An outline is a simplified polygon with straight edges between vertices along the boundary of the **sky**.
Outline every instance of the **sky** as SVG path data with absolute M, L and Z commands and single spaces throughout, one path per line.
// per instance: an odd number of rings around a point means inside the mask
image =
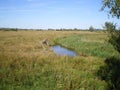
M 36 29 L 46 29 L 51 28 L 55 29 L 64 28 L 68 29 L 70 28 L 87 29 L 91 26 L 93 26 L 95 28 L 102 28 L 104 24 L 106 21 L 111 22 L 117 23 L 119 27 L 120 25 L 120 20 L 119 20 L 115 18 L 111 18 L 111 16 L 108 16 L 108 15 L 107 11 L 102 11 L 100 10 L 102 6 L 102 0 L 0 0 L 0 28 L 11 28 Z

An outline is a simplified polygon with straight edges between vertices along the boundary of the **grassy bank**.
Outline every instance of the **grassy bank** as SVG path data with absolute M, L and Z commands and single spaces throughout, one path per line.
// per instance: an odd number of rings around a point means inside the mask
M 112 54 L 116 53 L 113 48 L 113 47 L 107 44 L 110 48 L 105 49 L 106 43 L 105 45 L 103 45 L 106 38 L 106 34 L 97 32 L 75 31 L 16 31 L 0 31 L 0 89 L 3 90 L 56 90 L 106 90 L 107 86 L 106 82 L 99 79 L 96 74 L 100 66 L 104 65 L 104 61 L 103 57 L 109 56 L 109 53 Z M 63 57 L 55 55 L 53 51 L 50 50 L 50 46 L 47 46 L 43 47 L 40 42 L 45 39 L 48 39 L 51 45 L 53 45 L 55 41 L 61 44 L 66 47 L 71 48 L 72 48 L 79 53 L 79 55 L 75 57 L 71 57 L 63 56 Z M 98 54 L 101 47 L 103 47 L 105 54 L 104 56 Z M 93 52 L 95 50 L 98 52 Z M 99 44 L 101 45 L 103 46 L 99 46 Z M 97 46 L 99 47 L 97 50 Z
M 83 33 L 76 35 L 71 35 L 67 37 L 59 38 L 56 39 L 55 42 L 62 45 L 62 46 L 67 47 L 73 49 L 81 55 L 86 56 L 93 56 L 98 57 L 105 58 L 116 55 L 119 55 L 113 47 L 112 45 L 107 42 L 108 37 L 106 33 L 100 32 L 102 33 L 98 32 L 90 32 L 92 33 L 88 32 L 90 33 Z

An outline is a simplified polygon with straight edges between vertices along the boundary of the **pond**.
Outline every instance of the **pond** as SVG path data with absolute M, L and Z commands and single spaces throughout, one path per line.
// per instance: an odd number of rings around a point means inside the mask
M 71 50 L 68 49 L 59 45 L 55 45 L 57 46 L 52 46 L 51 48 L 54 52 L 55 53 L 58 55 L 65 56 L 77 56 L 77 53 L 75 51 Z

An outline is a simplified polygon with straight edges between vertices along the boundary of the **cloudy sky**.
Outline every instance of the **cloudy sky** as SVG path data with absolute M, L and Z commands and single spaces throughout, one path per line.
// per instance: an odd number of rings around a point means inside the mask
M 47 28 L 78 28 L 85 29 L 90 27 L 91 25 L 96 28 L 102 28 L 102 25 L 103 27 L 105 21 L 117 22 L 119 26 L 120 24 L 120 20 L 118 20 L 115 18 L 108 18 L 107 11 L 100 11 L 102 4 L 102 0 L 0 0 L 0 27 L 4 27 L 9 28 L 7 27 L 14 28 L 44 28 L 42 29 Z

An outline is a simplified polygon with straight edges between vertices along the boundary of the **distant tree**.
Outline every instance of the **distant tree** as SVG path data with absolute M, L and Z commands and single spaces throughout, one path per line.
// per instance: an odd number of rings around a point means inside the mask
M 103 28 L 109 32 L 112 32 L 116 30 L 116 24 L 115 24 L 111 22 L 105 22 L 104 27 Z
M 79 30 L 76 28 L 72 29 L 75 30 Z
M 111 14 L 111 15 L 116 17 L 119 18 L 120 18 L 120 0 L 102 0 L 103 4 L 102 8 L 100 9 L 104 10 L 106 7 L 109 11 L 108 10 L 109 14 Z
M 94 31 L 94 27 L 92 26 L 90 26 L 89 29 L 89 31 L 92 31 L 90 32 Z
M 108 31 L 109 38 L 108 42 L 109 40 L 109 44 L 110 42 L 119 53 L 120 53 L 120 31 L 118 30 L 116 30 L 116 24 L 114 24 L 110 22 L 105 22 L 104 28 L 106 28 L 104 29 Z

